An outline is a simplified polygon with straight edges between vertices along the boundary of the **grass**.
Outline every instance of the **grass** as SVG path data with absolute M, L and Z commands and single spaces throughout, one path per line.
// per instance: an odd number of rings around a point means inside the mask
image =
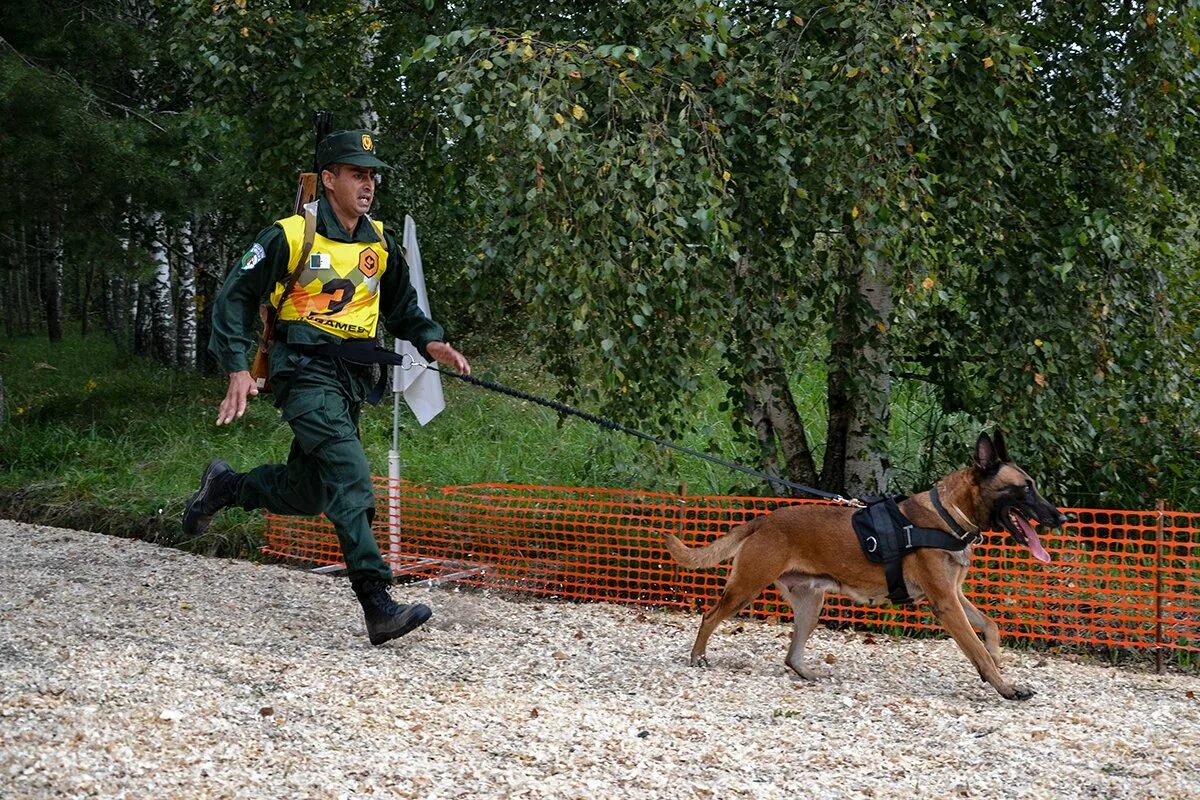
M 161 367 L 121 352 L 105 336 L 73 336 L 56 345 L 39 336 L 0 340 L 0 369 L 7 393 L 0 444 L 0 489 L 53 507 L 82 505 L 144 519 L 155 516 L 177 519 L 205 461 L 219 455 L 241 470 L 286 457 L 291 435 L 266 396 L 253 401 L 245 418 L 218 429 L 213 423 L 226 381 Z M 420 427 L 402 405 L 400 452 L 403 477 L 433 486 L 490 482 L 632 488 L 653 491 L 724 494 L 765 494 L 771 491 L 761 480 L 568 417 L 560 419 L 554 411 L 450 379 L 443 380 L 448 408 L 428 426 Z M 946 428 L 974 433 L 974 423 L 941 417 L 931 392 L 922 383 L 897 383 L 890 422 L 898 486 L 903 490 L 919 487 L 928 474 L 956 464 L 927 463 L 929 431 L 940 427 L 939 446 L 965 459 L 968 445 L 946 444 Z M 753 454 L 718 407 L 725 401 L 725 386 L 714 378 L 701 381 L 694 432 L 678 441 L 686 447 L 752 465 Z M 475 365 L 477 375 L 544 397 L 554 396 L 555 382 L 518 350 L 468 346 L 464 347 Z M 822 435 L 825 416 L 825 376 L 818 360 L 796 378 L 792 391 L 811 438 Z M 386 475 L 392 423 L 390 402 L 363 411 L 362 438 L 375 472 Z M 217 529 L 252 530 L 252 517 L 222 513 Z M 821 442 L 812 441 L 819 465 Z
M 39 336 L 0 340 L 0 369 L 7 393 L 0 444 L 0 490 L 53 505 L 80 504 L 140 518 L 157 515 L 176 520 L 204 462 L 219 455 L 241 470 L 286 457 L 291 435 L 266 396 L 253 401 L 245 418 L 218 429 L 213 422 L 226 385 L 224 379 L 159 367 L 119 351 L 107 337 L 74 335 L 55 346 Z M 568 417 L 560 419 L 554 411 L 447 378 L 443 381 L 448 408 L 429 425 L 421 428 L 402 406 L 400 452 L 403 477 L 433 486 L 490 482 L 609 487 L 698 494 L 769 494 L 771 489 L 758 479 Z M 890 437 L 895 490 L 919 491 L 935 476 L 965 464 L 978 424 L 964 415 L 943 415 L 931 388 L 918 380 L 894 382 Z M 711 374 L 700 381 L 693 431 L 678 444 L 753 466 L 754 450 L 732 430 L 728 416 L 718 409 L 726 399 L 724 385 Z M 544 397 L 553 397 L 556 385 L 528 355 L 505 344 L 464 344 L 478 375 Z M 792 388 L 819 465 L 826 410 L 825 376 L 817 350 L 808 367 L 797 375 Z M 386 474 L 392 422 L 391 404 L 364 410 L 361 429 L 368 457 L 377 474 Z M 253 517 L 223 513 L 220 524 L 243 530 L 253 529 Z
M 146 522 L 159 518 L 164 532 L 175 524 L 206 460 L 220 456 L 240 470 L 287 457 L 291 436 L 267 396 L 252 401 L 246 416 L 231 426 L 215 427 L 216 410 L 225 391 L 225 380 L 161 367 L 119 351 L 107 337 L 70 335 L 57 345 L 35 336 L 0 341 L 0 368 L 6 394 L 0 450 L 0 491 L 28 511 L 36 506 L 47 521 L 109 515 Z M 561 419 L 551 410 L 446 378 L 447 410 L 423 428 L 402 405 L 400 448 L 402 474 L 407 479 L 436 486 L 488 482 L 621 487 L 700 493 L 763 492 L 756 479 L 570 418 Z M 527 361 L 514 360 L 511 353 L 470 352 L 479 375 L 538 395 L 553 396 L 553 382 Z M 724 388 L 711 381 L 698 403 L 712 414 L 683 445 L 738 460 L 736 438 L 717 408 Z M 375 472 L 386 475 L 393 409 L 389 402 L 363 411 L 362 438 Z M 231 511 L 218 517 L 212 530 L 241 537 L 253 534 L 258 517 Z M 821 403 L 820 386 L 812 383 L 807 403 Z

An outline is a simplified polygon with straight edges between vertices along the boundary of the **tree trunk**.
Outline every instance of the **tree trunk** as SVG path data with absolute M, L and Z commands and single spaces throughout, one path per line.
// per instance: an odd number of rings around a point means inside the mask
M 33 249 L 38 267 L 30 273 L 30 330 L 38 330 L 44 320 L 44 313 L 46 302 L 46 275 L 49 256 L 46 243 L 43 236 L 43 229 L 41 223 L 34 223 L 28 235 L 32 235 L 36 242 Z
M 4 328 L 6 337 L 12 338 L 15 331 L 15 322 L 19 297 L 18 293 L 19 289 L 18 279 L 21 273 L 22 262 L 20 253 L 17 246 L 17 240 L 13 223 L 10 219 L 5 226 L 5 233 L 11 244 L 6 249 L 5 265 L 6 269 L 6 279 L 5 283 L 8 288 L 4 298 Z
M 806 432 L 792 393 L 785 366 L 770 343 L 750 334 L 740 340 L 731 352 L 733 363 L 740 365 L 740 375 L 735 372 L 729 377 L 740 376 L 741 383 L 739 389 L 744 399 L 744 412 L 754 431 L 758 441 L 761 465 L 768 474 L 783 475 L 791 481 L 812 485 L 817 482 L 815 464 L 807 442 Z M 742 304 L 744 317 L 735 322 L 737 329 L 751 332 L 766 328 L 773 314 L 772 301 L 765 299 L 759 304 Z M 750 257 L 744 253 L 736 264 L 731 281 L 731 291 L 735 296 L 744 295 L 750 270 Z M 776 484 L 771 485 L 777 495 L 786 496 L 792 492 Z
M 64 265 L 64 256 L 61 229 L 56 220 L 52 220 L 43 226 L 44 234 L 41 238 L 48 248 L 43 260 L 44 265 L 43 278 L 45 290 L 43 297 L 48 340 L 55 343 L 61 342 L 63 338 L 62 307 L 62 292 Z
M 154 275 L 151 285 L 150 309 L 153 329 L 152 337 L 153 345 L 152 354 L 155 360 L 166 365 L 174 365 L 177 350 L 175 317 L 173 308 L 171 286 L 171 266 L 166 245 L 167 239 L 167 232 L 161 213 L 155 212 L 151 218 L 151 233 L 150 254 L 154 267 Z
M 119 350 L 120 344 L 120 337 L 118 323 L 118 312 L 115 304 L 116 294 L 116 276 L 110 274 L 104 280 L 104 289 L 102 297 L 104 329 L 107 336 L 115 342 Z
M 34 315 L 32 282 L 36 280 L 41 273 L 39 266 L 39 253 L 28 245 L 29 229 L 23 220 L 20 224 L 21 249 L 26 267 L 21 272 L 21 300 L 20 304 L 22 332 L 26 335 L 30 335 L 33 330 Z
M 744 388 L 747 399 L 747 411 L 757 436 L 764 465 L 770 474 L 779 474 L 779 456 L 782 456 L 784 474 L 790 481 L 810 485 L 818 483 L 813 455 L 808 445 L 806 432 L 792 393 L 785 368 L 774 351 L 764 352 L 759 346 L 757 356 L 747 367 Z M 793 493 L 783 487 L 774 485 L 775 493 L 783 496 Z
M 196 229 L 194 260 L 196 264 L 196 313 L 197 367 L 202 374 L 215 374 L 220 370 L 208 353 L 207 346 L 212 330 L 212 306 L 219 289 L 226 263 L 224 242 L 216 233 L 221 229 L 220 220 L 213 215 L 207 215 L 200 220 Z
M 15 327 L 14 319 L 15 319 L 17 296 L 16 290 L 17 285 L 15 280 L 18 274 L 14 271 L 9 271 L 10 279 L 8 282 L 10 289 L 5 298 L 4 328 L 6 337 L 11 339 L 14 335 Z
M 131 300 L 129 280 L 125 277 L 129 272 L 130 231 L 131 223 L 130 215 L 126 212 L 122 218 L 122 234 L 119 238 L 122 255 L 122 261 L 117 270 L 109 275 L 105 282 L 105 315 L 107 333 L 111 337 L 119 352 L 125 345 L 130 323 L 130 312 L 137 300 Z
M 23 223 L 18 228 L 21 244 L 19 249 L 22 267 L 15 273 L 16 283 L 15 290 L 14 327 L 16 331 L 25 334 L 29 334 L 29 276 L 36 266 L 35 259 L 36 255 L 32 253 L 24 246 L 25 238 L 25 227 Z
M 197 345 L 196 296 L 197 287 L 195 259 L 196 249 L 194 245 L 195 225 L 192 219 L 179 227 L 177 235 L 178 247 L 178 255 L 175 260 L 178 283 L 178 299 L 177 364 L 188 369 L 195 370 Z
M 94 264 L 90 264 L 81 271 L 82 275 L 78 308 L 80 323 L 81 335 L 86 337 L 89 331 L 89 322 L 92 293 L 96 275 L 96 269 Z
M 144 281 L 130 283 L 130 294 L 134 305 L 132 310 L 133 330 L 133 352 L 139 355 L 151 355 L 153 346 L 153 326 L 152 291 L 149 283 Z
M 822 484 L 827 488 L 852 496 L 873 496 L 886 493 L 890 466 L 886 457 L 887 429 L 890 412 L 890 357 L 887 332 L 892 310 L 891 288 L 878 267 L 871 269 L 855 265 L 845 272 L 843 287 L 834 308 L 827 394 L 829 414 L 826 449 L 822 471 Z

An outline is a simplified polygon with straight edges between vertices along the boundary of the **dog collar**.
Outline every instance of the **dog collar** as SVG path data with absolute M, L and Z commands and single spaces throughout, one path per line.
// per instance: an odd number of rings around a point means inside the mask
M 936 485 L 930 489 L 929 495 L 934 508 L 942 519 L 949 527 L 953 535 L 961 541 L 966 541 L 971 542 L 979 538 L 979 531 L 969 532 L 965 529 L 949 514 L 940 501 Z

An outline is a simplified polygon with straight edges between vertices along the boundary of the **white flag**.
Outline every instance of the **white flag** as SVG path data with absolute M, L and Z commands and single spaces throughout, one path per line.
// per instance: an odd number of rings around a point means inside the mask
M 396 367 L 394 386 L 398 387 L 421 426 L 426 424 L 445 408 L 444 399 L 439 372 L 415 366 L 407 370 Z M 403 243 L 404 255 L 408 265 L 410 281 L 416 293 L 420 308 L 427 316 L 431 316 L 414 222 L 411 217 L 406 215 L 404 224 Z M 409 341 L 397 339 L 395 345 L 396 352 L 408 356 L 418 363 L 424 363 L 425 359 Z

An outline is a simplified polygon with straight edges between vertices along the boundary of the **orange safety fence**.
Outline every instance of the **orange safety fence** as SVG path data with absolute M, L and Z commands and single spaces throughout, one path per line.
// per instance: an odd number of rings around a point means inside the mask
M 692 572 L 678 568 L 664 548 L 661 534 L 673 531 L 689 545 L 705 543 L 737 524 L 782 505 L 825 501 L 757 497 L 687 496 L 624 490 L 495 484 L 430 488 L 376 477 L 378 504 L 374 530 L 384 556 L 397 568 L 423 579 L 456 574 L 462 583 L 555 598 L 699 610 L 715 601 L 724 583 L 726 567 Z M 1087 509 L 1063 509 L 1073 520 L 1042 539 L 1054 561 L 1043 565 L 1001 533 L 990 533 L 975 547 L 966 595 L 996 621 L 1005 637 L 1055 644 L 1084 644 L 1109 648 L 1200 652 L 1200 513 Z M 268 516 L 265 552 L 312 566 L 337 565 L 342 559 L 333 529 L 324 519 Z M 896 631 L 940 630 L 924 603 L 916 609 L 859 606 L 842 597 L 829 597 L 821 618 L 828 624 L 878 625 Z M 791 609 L 771 587 L 748 609 L 757 617 L 790 619 Z M 389 536 L 389 522 L 398 512 L 400 536 Z

